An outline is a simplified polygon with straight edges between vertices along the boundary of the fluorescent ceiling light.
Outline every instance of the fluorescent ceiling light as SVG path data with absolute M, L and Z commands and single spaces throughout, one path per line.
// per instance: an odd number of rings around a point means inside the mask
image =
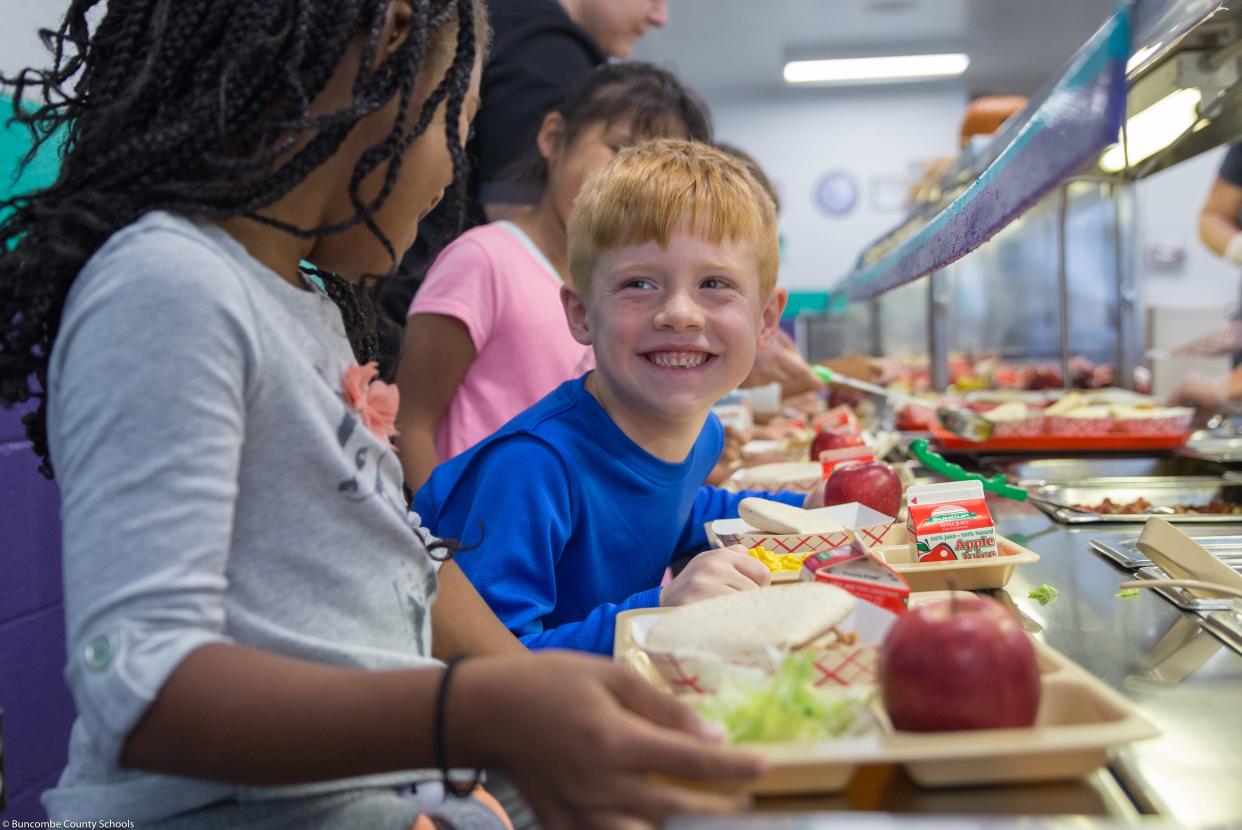
M 970 64 L 969 56 L 961 53 L 950 53 L 846 59 L 810 60 L 787 62 L 784 68 L 784 80 L 790 84 L 813 83 L 852 83 L 874 81 L 896 81 L 957 76 L 962 74 Z
M 1174 91 L 1151 106 L 1128 118 L 1124 137 L 1128 143 L 1123 149 L 1120 134 L 1118 142 L 1109 146 L 1102 154 L 1099 165 L 1104 172 L 1116 173 L 1126 168 L 1127 158 L 1130 165 L 1138 164 L 1167 147 L 1186 132 L 1199 124 L 1198 106 L 1203 95 L 1196 87 Z
M 1158 50 L 1163 45 L 1160 41 L 1156 43 L 1147 45 L 1137 50 L 1133 54 L 1128 60 L 1126 66 L 1126 73 L 1132 72 Z

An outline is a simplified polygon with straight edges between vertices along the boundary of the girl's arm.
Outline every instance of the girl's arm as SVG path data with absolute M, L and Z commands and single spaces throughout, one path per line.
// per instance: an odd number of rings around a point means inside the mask
M 434 693 L 440 670 L 375 672 L 314 664 L 239 645 L 219 643 L 206 645 L 190 653 L 175 669 L 125 743 L 121 758 L 122 766 L 153 772 L 260 786 L 307 782 L 436 765 L 431 755 Z
M 673 812 L 718 811 L 740 807 L 735 797 L 693 792 L 651 779 L 650 772 L 692 779 L 742 780 L 759 774 L 762 762 L 752 755 L 719 749 L 690 710 L 622 666 L 583 655 L 548 653 L 533 656 L 484 658 L 462 664 L 453 674 L 444 703 L 447 762 L 455 768 L 506 768 L 547 827 L 610 827 L 624 815 L 654 820 Z M 250 785 L 294 784 L 391 771 L 434 767 L 434 710 L 442 668 L 381 672 L 320 666 L 233 644 L 210 644 L 191 652 L 173 672 L 124 745 L 122 763 L 149 771 Z
M 418 313 L 409 318 L 406 325 L 403 350 L 397 378 L 401 401 L 398 419 L 400 457 L 407 486 L 416 491 L 424 484 L 439 461 L 435 443 L 436 430 L 477 352 L 466 326 L 460 320 L 444 315 Z
M 460 654 L 478 655 L 497 654 L 528 654 L 526 647 L 508 630 L 486 603 L 455 562 L 449 560 L 439 570 L 439 592 L 432 608 L 432 650 L 435 657 L 445 660 Z

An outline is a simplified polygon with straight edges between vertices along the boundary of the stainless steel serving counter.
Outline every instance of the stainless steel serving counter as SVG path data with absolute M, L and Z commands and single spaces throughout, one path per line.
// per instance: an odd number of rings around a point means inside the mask
M 1112 770 L 1141 810 L 1170 816 L 1187 825 L 1242 824 L 1242 657 L 1204 628 L 1195 616 L 1181 611 L 1152 591 L 1142 591 L 1136 599 L 1119 600 L 1114 597 L 1126 573 L 1090 549 L 1091 539 L 1104 533 L 1125 533 L 1119 525 L 1099 525 L 1078 530 L 1060 526 L 1026 504 L 992 504 L 1001 532 L 1041 554 L 1040 562 L 1018 570 L 1006 591 L 1024 615 L 1042 628 L 1038 636 L 1132 700 L 1162 731 L 1162 736 L 1123 749 Z M 1046 582 L 1059 590 L 1059 600 L 1045 607 L 1025 597 L 1030 588 Z M 1235 535 L 1237 526 L 1194 526 L 1195 536 Z
M 766 827 L 830 828 L 856 826 L 838 811 L 872 811 L 956 816 L 1077 815 L 1132 822 L 1142 813 L 1154 813 L 1186 826 L 1242 826 L 1242 658 L 1190 615 L 1149 590 L 1134 599 L 1120 600 L 1114 597 L 1127 574 L 1090 549 L 1092 537 L 1127 531 L 1123 525 L 1100 525 L 1079 529 L 1063 527 L 1028 505 L 989 498 L 1001 533 L 1041 554 L 1040 562 L 1019 569 L 1005 591 L 1033 634 L 1098 676 L 1133 702 L 1163 731 L 1160 737 L 1123 748 L 1111 769 L 1079 782 L 1046 785 L 935 790 L 920 789 L 893 768 L 863 768 L 845 794 L 831 798 L 763 800 L 755 805 L 761 814 L 739 821 L 689 816 L 672 824 L 680 830 L 718 830 Z M 1045 582 L 1058 589 L 1059 598 L 1047 607 L 1027 598 L 1028 590 Z M 1195 526 L 1194 535 L 1237 535 L 1234 527 Z M 1020 826 L 961 820 L 954 827 Z M 1067 825 L 1019 824 L 1023 826 L 1098 826 L 1082 818 Z M 806 812 L 834 811 L 815 821 Z

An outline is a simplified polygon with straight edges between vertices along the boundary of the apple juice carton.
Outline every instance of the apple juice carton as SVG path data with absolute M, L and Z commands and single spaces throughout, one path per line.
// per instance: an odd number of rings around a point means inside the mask
M 818 581 L 837 586 L 860 599 L 896 614 L 904 613 L 910 590 L 905 580 L 883 561 L 872 555 L 854 538 L 848 544 L 811 554 L 804 558 L 800 578 L 804 581 Z
M 981 482 L 963 481 L 915 486 L 907 488 L 907 534 L 917 562 L 922 563 L 990 558 L 998 556 L 996 528 L 985 500 Z

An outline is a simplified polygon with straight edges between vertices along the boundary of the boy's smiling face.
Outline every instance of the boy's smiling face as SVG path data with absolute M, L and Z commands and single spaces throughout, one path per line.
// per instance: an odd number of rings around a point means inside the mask
M 787 298 L 784 289 L 774 289 L 768 298 L 761 297 L 757 257 L 750 242 L 734 240 L 712 243 L 682 229 L 673 234 L 666 249 L 655 241 L 608 250 L 600 256 L 584 298 L 568 286 L 562 292 L 571 329 L 579 342 L 594 346 L 597 368 L 593 392 L 626 433 L 643 433 L 681 422 L 698 429 L 711 406 L 745 379 L 753 367 L 757 349 L 773 339 Z

